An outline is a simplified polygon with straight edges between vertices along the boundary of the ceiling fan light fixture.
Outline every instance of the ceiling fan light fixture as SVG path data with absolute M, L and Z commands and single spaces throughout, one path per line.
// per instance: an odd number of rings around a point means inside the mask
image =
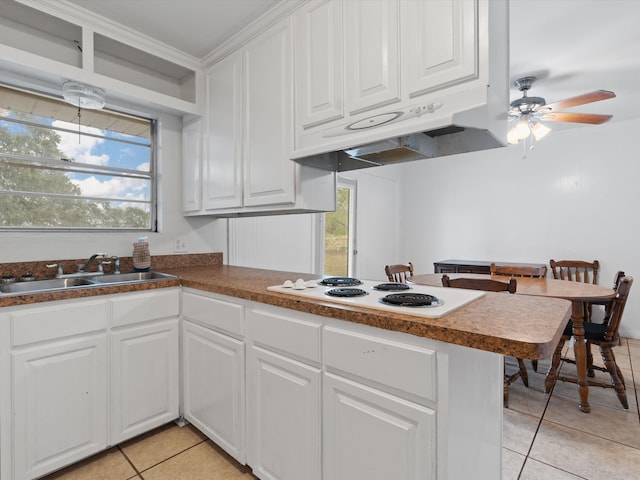
M 531 132 L 528 120 L 524 119 L 519 121 L 509 130 L 508 135 L 508 142 L 511 144 L 516 144 L 520 141 L 530 136 Z
M 102 109 L 105 105 L 105 90 L 100 88 L 70 80 L 63 83 L 62 88 L 63 97 L 67 103 L 83 109 Z
M 532 122 L 531 129 L 531 131 L 537 142 L 549 133 L 552 130 L 541 123 L 537 122 Z

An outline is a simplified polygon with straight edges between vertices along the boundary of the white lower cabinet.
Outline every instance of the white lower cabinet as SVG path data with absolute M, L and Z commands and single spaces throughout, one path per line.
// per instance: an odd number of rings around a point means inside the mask
M 349 480 L 356 479 L 379 480 L 425 480 L 437 478 L 435 472 L 436 411 L 356 382 L 327 373 L 324 378 L 323 413 L 323 463 L 325 480 Z
M 178 351 L 179 287 L 149 291 L 3 308 L 0 312 L 0 451 L 0 475 L 1 479 L 22 480 L 37 478 L 78 461 L 126 439 L 177 418 L 179 413 Z
M 321 370 L 272 352 L 253 346 L 248 354 L 248 396 L 249 462 L 255 475 L 265 480 L 293 480 L 298 479 L 321 480 L 320 457 L 320 400 Z
M 183 325 L 184 417 L 238 461 L 245 462 L 244 436 L 244 343 L 233 338 L 189 322 L 185 321 Z
M 15 351 L 12 355 L 13 367 L 13 474 L 9 477 L 16 480 L 35 478 L 100 451 L 107 447 L 107 389 L 106 336 L 105 332 L 95 335 L 90 335 L 50 342 Z
M 246 309 L 247 323 L 247 336 L 250 346 L 247 352 L 247 413 L 248 463 L 252 468 L 255 475 L 264 480 L 321 480 L 321 362 L 320 349 L 321 323 L 310 315 L 264 305 L 252 305 Z
M 193 289 L 173 288 L 14 307 L 0 308 L 0 479 L 22 480 L 36 479 L 178 417 L 181 390 L 184 417 L 262 480 L 396 480 L 467 479 L 482 471 L 483 478 L 501 478 L 503 356 L 492 353 Z
M 436 447 L 438 398 L 438 360 L 446 359 L 446 353 L 436 350 L 435 344 L 407 343 L 394 340 L 392 332 L 386 333 L 370 328 L 354 326 L 345 327 L 328 325 L 323 330 L 323 357 L 325 368 L 323 391 L 323 458 L 324 480 L 350 480 L 356 478 L 371 480 L 425 480 L 436 479 L 437 455 Z
M 245 463 L 245 345 L 242 339 L 244 328 L 244 310 L 242 305 L 230 302 L 227 298 L 217 295 L 185 289 L 183 296 L 182 356 L 183 362 L 183 414 L 185 418 L 233 457 L 241 463 Z
M 171 421 L 179 416 L 179 355 L 178 351 L 179 321 L 176 316 L 171 319 L 123 329 L 112 333 L 111 352 L 111 444 L 116 444 Z
M 111 315 L 111 400 L 111 428 L 110 445 L 116 444 L 173 420 L 179 416 L 179 289 L 160 289 L 110 297 Z

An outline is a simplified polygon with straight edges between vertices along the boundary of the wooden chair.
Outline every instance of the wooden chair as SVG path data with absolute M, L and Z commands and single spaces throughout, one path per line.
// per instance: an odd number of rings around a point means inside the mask
M 587 283 L 598 284 L 597 280 L 599 269 L 599 263 L 596 259 L 592 262 L 588 262 L 576 260 L 566 260 L 556 261 L 552 259 L 549 261 L 554 279 L 566 280 Z
M 413 265 L 410 261 L 407 265 L 403 264 L 385 265 L 385 272 L 390 282 L 406 283 L 407 279 L 413 276 L 414 269 Z
M 503 282 L 498 280 L 488 279 L 460 278 L 452 279 L 446 274 L 442 276 L 442 285 L 446 287 L 488 291 L 493 292 L 504 292 L 515 293 L 517 288 L 517 280 L 510 277 L 508 282 Z M 528 387 L 528 376 L 526 368 L 522 359 L 517 358 L 519 370 L 513 374 L 509 375 L 506 372 L 506 365 L 505 369 L 503 387 L 503 398 L 504 406 L 508 408 L 508 393 L 509 385 L 514 382 L 517 378 L 522 378 L 523 384 Z
M 587 359 L 587 370 L 594 369 L 609 373 L 610 381 L 604 382 L 593 380 L 588 381 L 588 385 L 615 389 L 618 398 L 623 408 L 628 409 L 625 381 L 614 355 L 613 348 L 619 344 L 619 328 L 630 289 L 633 282 L 633 277 L 624 276 L 620 279 L 616 291 L 616 297 L 611 301 L 610 314 L 603 324 L 586 322 L 584 326 L 585 332 L 585 340 L 599 346 L 605 367 L 594 366 L 592 360 Z M 558 368 L 561 360 L 566 362 L 576 364 L 575 360 L 562 357 L 562 352 L 565 342 L 572 337 L 572 321 L 569 321 L 554 353 L 551 366 L 545 383 L 548 392 L 555 380 L 577 383 L 577 378 L 557 375 Z
M 491 262 L 490 271 L 492 275 L 500 275 L 514 277 L 544 278 L 546 276 L 547 270 L 546 264 L 539 267 L 534 266 L 512 265 L 497 265 Z
M 599 268 L 599 263 L 597 259 L 592 262 L 588 262 L 579 260 L 566 260 L 556 261 L 552 258 L 549 262 L 554 279 L 571 281 L 594 284 L 597 284 Z M 584 303 L 584 320 L 590 323 L 593 309 L 591 303 Z M 594 363 L 589 341 L 586 347 L 587 356 L 590 357 L 590 364 Z M 588 376 L 593 377 L 595 374 L 591 368 L 588 373 Z
M 495 263 L 491 263 L 490 268 L 491 275 L 498 275 L 515 277 L 546 278 L 547 268 L 545 264 L 538 267 L 534 266 L 510 265 L 496 265 Z M 537 372 L 538 366 L 538 360 L 531 360 L 533 370 Z

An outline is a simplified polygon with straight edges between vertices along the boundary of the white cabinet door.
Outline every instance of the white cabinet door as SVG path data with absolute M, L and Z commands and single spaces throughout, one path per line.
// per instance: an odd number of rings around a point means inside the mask
M 118 329 L 112 332 L 111 357 L 111 444 L 116 444 L 178 418 L 179 414 L 179 318 Z
M 254 39 L 244 47 L 244 91 L 245 95 L 244 116 L 244 142 L 243 147 L 244 169 L 244 206 L 252 206 L 289 203 L 295 202 L 294 162 L 289 159 L 292 148 L 292 100 L 293 94 L 292 81 L 293 77 L 292 62 L 291 19 L 289 18 L 272 27 Z
M 202 199 L 201 195 L 202 187 L 202 162 L 203 158 L 202 145 L 202 119 L 197 119 L 183 125 L 182 134 L 182 187 L 183 209 L 184 213 L 198 212 L 202 207 Z
M 245 463 L 245 374 L 244 343 L 240 341 L 187 321 L 183 321 L 183 413 L 185 418 L 232 456 L 241 463 Z
M 295 15 L 295 45 L 296 127 L 303 129 L 338 119 L 343 118 L 343 82 L 342 59 L 343 38 L 342 21 L 342 0 L 313 0 L 299 9 Z
M 248 352 L 247 390 L 248 398 L 248 462 L 256 476 L 264 480 L 319 480 L 321 476 L 321 421 L 320 400 L 321 370 L 262 349 L 253 345 Z
M 443 0 L 435 1 L 413 0 L 402 0 L 403 45 L 402 74 L 409 97 L 415 97 L 433 91 L 443 89 L 455 84 L 476 78 L 478 73 L 476 60 L 477 40 L 476 1 Z
M 370 0 L 366 1 L 344 1 L 346 108 L 351 115 L 367 111 L 400 100 L 399 29 L 399 0 Z
M 106 334 L 73 338 L 22 349 L 13 353 L 13 418 L 14 480 L 35 478 L 79 460 L 107 448 L 107 391 Z
M 343 378 L 327 373 L 323 379 L 323 462 L 324 480 L 427 480 L 436 478 L 436 412 L 428 408 Z
M 242 206 L 242 173 L 243 105 L 242 56 L 241 52 L 235 52 L 212 67 L 207 76 L 207 111 L 208 121 L 206 139 L 206 160 L 204 164 L 204 181 L 203 193 L 205 210 L 212 210 Z

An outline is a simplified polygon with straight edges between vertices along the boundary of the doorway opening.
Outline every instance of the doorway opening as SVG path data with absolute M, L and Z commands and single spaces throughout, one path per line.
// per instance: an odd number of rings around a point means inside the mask
M 324 214 L 323 243 L 323 274 L 331 276 L 355 276 L 355 255 L 357 254 L 355 229 L 356 205 L 356 180 L 338 179 L 336 198 L 336 211 Z

